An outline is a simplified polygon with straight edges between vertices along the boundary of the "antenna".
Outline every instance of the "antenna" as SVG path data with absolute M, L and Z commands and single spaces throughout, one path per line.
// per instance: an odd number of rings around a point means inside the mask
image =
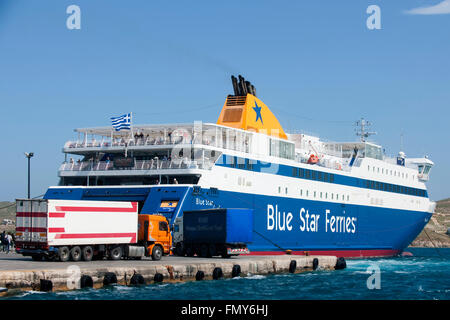
M 361 142 L 366 142 L 366 138 L 367 138 L 371 135 L 373 135 L 377 133 L 368 131 L 371 124 L 369 121 L 367 121 L 363 118 L 360 119 L 362 120 L 356 121 L 356 126 L 358 127 L 354 130 L 356 130 L 356 134 L 357 136 L 361 136 Z
M 404 139 L 403 131 L 400 135 L 400 151 L 403 151 L 403 137 Z

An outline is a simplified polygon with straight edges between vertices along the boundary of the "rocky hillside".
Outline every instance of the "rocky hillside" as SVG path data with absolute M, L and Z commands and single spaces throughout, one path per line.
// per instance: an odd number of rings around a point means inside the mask
M 434 214 L 422 233 L 414 240 L 411 246 L 416 247 L 450 247 L 450 237 L 447 233 L 448 228 L 450 228 L 450 198 L 448 198 L 437 202 L 436 209 Z
M 15 225 L 5 225 L 1 224 L 4 219 L 7 219 L 15 221 L 15 202 L 0 202 L 0 232 L 4 231 L 5 230 L 11 232 L 11 231 L 15 231 Z

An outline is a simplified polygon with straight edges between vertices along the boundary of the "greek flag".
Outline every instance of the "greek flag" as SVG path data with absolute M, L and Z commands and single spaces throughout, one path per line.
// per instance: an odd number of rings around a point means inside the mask
M 116 131 L 120 131 L 122 129 L 130 130 L 131 128 L 131 113 L 130 113 L 117 117 L 111 117 L 112 125 Z

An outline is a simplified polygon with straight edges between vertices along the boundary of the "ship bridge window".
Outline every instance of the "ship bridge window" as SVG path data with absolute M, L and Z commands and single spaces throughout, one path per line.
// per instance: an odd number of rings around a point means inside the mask
M 270 139 L 270 150 L 269 154 L 272 156 L 288 159 L 292 160 L 295 159 L 295 146 L 296 145 L 291 142 L 283 141 L 275 139 Z

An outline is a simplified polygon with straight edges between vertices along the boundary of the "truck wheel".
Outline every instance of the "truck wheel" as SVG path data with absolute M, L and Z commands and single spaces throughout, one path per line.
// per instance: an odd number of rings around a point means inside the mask
M 58 249 L 58 256 L 60 261 L 63 262 L 67 262 L 69 260 L 70 256 L 70 252 L 68 248 L 69 247 L 63 246 Z
M 122 256 L 122 247 L 120 246 L 116 246 L 110 250 L 110 252 L 109 256 L 111 260 L 120 260 Z
M 152 253 L 152 260 L 158 261 L 159 260 L 160 260 L 163 254 L 162 249 L 160 246 L 156 245 L 157 246 L 154 246 Z
M 91 261 L 93 257 L 93 250 L 91 246 L 84 246 L 82 249 L 82 259 L 85 261 Z
M 70 251 L 70 257 L 72 261 L 76 262 L 81 260 L 81 250 L 79 246 L 74 246 Z

